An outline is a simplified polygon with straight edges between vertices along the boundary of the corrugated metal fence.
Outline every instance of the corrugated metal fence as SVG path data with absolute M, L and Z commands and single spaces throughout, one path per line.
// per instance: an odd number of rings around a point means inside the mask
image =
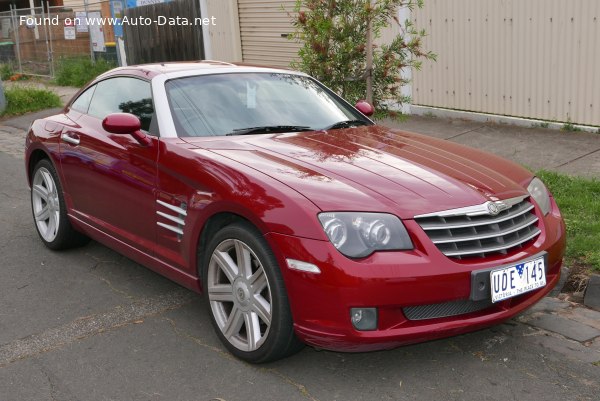
M 423 46 L 439 55 L 437 62 L 425 62 L 421 71 L 413 72 L 413 104 L 556 121 L 571 121 L 579 124 L 600 125 L 600 0 L 426 0 L 424 9 L 416 10 L 411 14 L 418 27 L 426 30 L 428 34 Z

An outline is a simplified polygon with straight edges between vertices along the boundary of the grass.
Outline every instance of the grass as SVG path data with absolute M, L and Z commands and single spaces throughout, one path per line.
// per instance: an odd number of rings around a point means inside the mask
M 566 123 L 565 122 L 561 128 L 563 131 L 567 131 L 572 132 L 581 131 L 581 128 L 580 128 L 575 125 L 569 120 Z
M 545 121 L 541 122 L 532 124 L 532 128 L 549 128 L 550 123 L 548 121 Z
M 568 266 L 583 265 L 595 271 L 600 273 L 600 180 L 573 177 L 547 171 L 540 171 L 536 174 L 544 181 L 553 195 L 564 217 L 567 228 L 567 245 L 566 262 Z
M 26 113 L 54 107 L 60 107 L 62 104 L 58 95 L 48 90 L 26 87 L 13 87 L 11 88 L 6 88 L 5 91 L 7 106 L 2 116 L 20 115 Z
M 77 57 L 75 58 L 67 58 L 60 60 L 56 69 L 54 82 L 58 85 L 63 86 L 81 87 L 97 76 L 111 69 L 116 67 L 116 64 L 101 58 L 97 59 L 95 63 L 92 62 L 89 57 Z

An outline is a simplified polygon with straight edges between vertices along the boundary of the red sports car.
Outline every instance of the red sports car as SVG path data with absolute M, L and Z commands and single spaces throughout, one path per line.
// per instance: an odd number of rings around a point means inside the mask
M 362 351 L 382 349 L 464 333 L 502 322 L 538 302 L 558 282 L 565 245 L 565 227 L 556 203 L 541 181 L 526 169 L 488 153 L 433 138 L 378 126 L 367 117 L 373 110 L 363 101 L 355 108 L 311 77 L 297 72 L 205 61 L 194 63 L 167 63 L 118 68 L 102 75 L 81 90 L 60 114 L 34 122 L 27 137 L 25 163 L 30 186 L 33 217 L 41 239 L 52 250 L 81 245 L 90 237 L 190 289 L 206 294 L 209 314 L 220 339 L 235 356 L 251 362 L 263 362 L 287 356 L 306 344 L 331 350 Z

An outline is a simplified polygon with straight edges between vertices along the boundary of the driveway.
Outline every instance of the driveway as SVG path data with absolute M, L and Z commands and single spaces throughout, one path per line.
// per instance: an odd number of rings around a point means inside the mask
M 24 133 L 0 128 L 0 226 L 0 361 L 0 399 L 7 400 L 304 400 L 597 400 L 600 392 L 600 313 L 553 298 L 548 298 L 520 317 L 497 327 L 462 336 L 376 353 L 352 354 L 318 351 L 308 347 L 293 357 L 267 365 L 253 366 L 236 360 L 225 351 L 214 334 L 201 297 L 178 286 L 95 242 L 79 249 L 66 252 L 52 252 L 45 248 L 37 237 L 32 221 L 21 153 Z

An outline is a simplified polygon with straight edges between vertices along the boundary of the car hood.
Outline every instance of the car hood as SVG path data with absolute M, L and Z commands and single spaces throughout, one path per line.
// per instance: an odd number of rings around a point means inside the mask
M 486 153 L 449 142 L 380 126 L 370 126 L 346 129 L 269 135 L 257 135 L 222 138 L 181 138 L 190 144 L 213 152 L 242 164 L 246 174 L 263 173 L 289 186 L 305 196 L 323 211 L 384 211 L 394 213 L 403 218 L 410 218 L 420 214 L 483 203 L 487 200 L 504 199 L 527 194 L 521 184 L 525 170 L 512 163 Z M 506 174 L 514 171 L 510 178 Z

